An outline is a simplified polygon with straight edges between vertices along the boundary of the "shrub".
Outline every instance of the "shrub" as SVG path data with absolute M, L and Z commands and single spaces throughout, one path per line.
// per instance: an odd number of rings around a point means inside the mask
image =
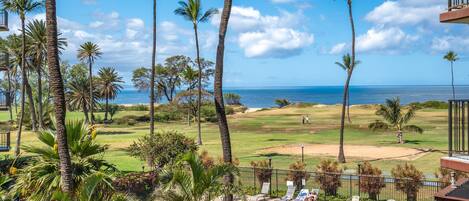
M 137 196 L 141 198 L 145 198 L 146 196 L 150 195 L 157 186 L 157 177 L 158 179 L 157 173 L 153 171 L 153 172 L 130 173 L 121 177 L 116 178 L 113 182 L 113 187 L 118 191 L 123 193 L 130 194 Z
M 364 192 L 368 194 L 370 199 L 375 200 L 377 200 L 377 195 L 379 195 L 381 190 L 381 189 L 385 187 L 385 184 L 384 177 L 382 177 L 382 172 L 379 168 L 375 167 L 372 166 L 370 162 L 366 162 L 360 167 L 359 171 L 360 175 L 365 175 L 361 177 L 360 178 L 360 186 L 361 192 Z
M 237 94 L 233 93 L 227 93 L 225 94 L 224 95 L 224 99 L 226 103 L 226 104 L 231 105 L 241 105 L 240 99 L 241 101 L 241 96 Z
M 149 107 L 148 105 L 140 104 L 136 104 L 138 105 L 124 106 L 123 105 L 122 110 L 129 111 L 149 111 Z
M 427 101 L 425 102 L 418 102 L 410 103 L 409 106 L 412 106 L 418 109 L 422 109 L 426 108 L 433 109 L 448 109 L 448 104 L 447 102 L 439 101 Z
M 208 169 L 214 166 L 215 164 L 214 158 L 210 156 L 206 150 L 205 150 L 200 153 L 199 157 L 204 167 Z
M 393 177 L 395 177 L 395 186 L 396 190 L 403 191 L 407 196 L 407 200 L 410 201 L 416 201 L 417 199 L 417 194 L 419 190 L 422 186 L 422 182 L 424 178 L 423 172 L 420 171 L 416 169 L 416 167 L 411 164 L 406 163 L 405 165 L 400 165 L 400 164 L 393 168 L 391 172 Z
M 340 176 L 342 172 L 342 170 L 339 166 L 338 162 L 330 160 L 323 160 L 317 165 L 316 170 L 318 174 L 316 178 L 315 179 L 319 184 L 320 182 L 321 187 L 327 194 L 332 195 L 337 195 L 337 189 L 342 186 L 341 185 L 341 181 Z
M 253 167 L 254 171 L 255 174 L 259 182 L 259 184 L 261 184 L 265 182 L 270 182 L 271 177 L 273 172 L 272 167 L 270 167 L 269 163 L 267 160 L 264 160 L 260 161 L 256 161 L 258 162 L 252 161 L 251 162 L 251 166 Z
M 146 161 L 149 166 L 159 169 L 164 167 L 165 165 L 170 164 L 176 161 L 177 156 L 191 151 L 196 151 L 198 148 L 193 139 L 188 138 L 184 135 L 178 132 L 174 131 L 159 131 L 152 135 L 147 135 L 140 138 L 131 145 L 128 150 L 131 155 L 140 159 Z
M 291 104 L 287 99 L 277 99 L 276 98 L 275 103 L 279 108 L 282 108 Z
M 289 181 L 293 181 L 296 186 L 297 189 L 302 189 L 303 185 L 302 182 L 303 178 L 306 182 L 308 180 L 310 176 L 308 172 L 306 170 L 306 164 L 300 161 L 297 161 L 289 166 L 289 171 L 287 175 L 287 180 Z

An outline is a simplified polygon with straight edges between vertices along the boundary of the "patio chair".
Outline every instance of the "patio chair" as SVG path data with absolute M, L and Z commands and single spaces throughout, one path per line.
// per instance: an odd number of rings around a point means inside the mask
M 262 188 L 260 194 L 256 195 L 252 198 L 250 199 L 253 200 L 257 201 L 260 200 L 267 200 L 265 199 L 269 197 L 268 196 L 270 188 L 270 183 L 264 182 L 262 186 Z
M 307 189 L 302 189 L 297 196 L 295 200 L 296 201 L 304 201 L 309 195 L 309 190 Z
M 360 196 L 352 196 L 352 201 L 360 201 Z
M 281 198 L 281 201 L 288 201 L 292 200 L 296 189 L 294 188 L 296 188 L 292 181 L 287 181 L 287 190 L 286 195 Z

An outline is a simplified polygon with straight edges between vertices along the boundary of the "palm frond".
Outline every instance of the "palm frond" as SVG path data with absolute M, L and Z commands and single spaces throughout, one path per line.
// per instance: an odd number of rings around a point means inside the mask
M 415 125 L 406 125 L 408 126 L 404 126 L 403 129 L 403 130 L 407 131 L 414 132 L 422 134 L 424 132 L 423 128 L 420 127 Z

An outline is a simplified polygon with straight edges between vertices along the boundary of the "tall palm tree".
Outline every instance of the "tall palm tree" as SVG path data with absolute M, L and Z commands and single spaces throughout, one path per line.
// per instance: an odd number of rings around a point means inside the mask
M 228 124 L 225 111 L 225 107 L 223 97 L 223 91 L 222 87 L 223 83 L 224 52 L 225 48 L 225 39 L 232 6 L 232 0 L 224 0 L 224 7 L 221 16 L 220 24 L 219 29 L 219 39 L 217 48 L 216 63 L 215 68 L 214 91 L 214 98 L 219 127 L 223 153 L 223 161 L 228 164 L 232 164 L 232 155 L 230 135 Z M 232 185 L 234 182 L 234 178 L 232 174 L 226 174 L 225 177 L 225 185 Z M 224 201 L 233 201 L 233 194 L 228 194 L 224 196 Z
M 122 83 L 124 82 L 122 77 L 120 77 L 115 69 L 111 67 L 105 67 L 100 69 L 98 73 L 99 81 L 99 93 L 101 97 L 104 97 L 105 101 L 105 114 L 104 121 L 108 120 L 109 104 L 108 105 L 109 100 L 112 100 L 116 98 L 118 93 L 122 90 L 123 86 L 118 83 Z
M 21 63 L 22 77 L 23 81 L 21 93 L 21 111 L 20 118 L 18 126 L 15 155 L 18 156 L 20 153 L 21 135 L 24 117 L 25 95 L 25 89 L 27 80 L 26 67 L 26 41 L 25 26 L 26 14 L 35 10 L 39 8 L 42 4 L 33 0 L 1 0 L 2 5 L 3 5 L 5 10 L 9 11 L 11 13 L 15 13 L 19 15 L 21 23 L 22 42 Z M 36 122 L 32 122 L 33 126 Z
M 452 83 L 452 91 L 453 99 L 457 98 L 456 97 L 455 93 L 454 78 L 454 70 L 453 66 L 454 62 L 455 62 L 459 59 L 457 54 L 453 51 L 449 51 L 444 57 L 444 59 L 450 62 L 452 80 L 451 85 Z
M 89 65 L 89 87 L 90 85 L 89 91 L 90 97 L 93 97 L 93 91 L 94 91 L 93 87 L 93 83 L 92 66 L 94 63 L 96 59 L 101 57 L 102 53 L 99 46 L 97 44 L 90 42 L 85 42 L 85 43 L 81 45 L 77 56 L 79 60 Z M 94 116 L 93 112 L 94 106 L 94 102 L 90 100 L 89 111 L 90 109 L 91 121 L 92 126 L 94 123 Z
M 67 135 L 65 123 L 66 112 L 65 93 L 63 81 L 60 69 L 59 56 L 57 22 L 56 11 L 56 0 L 46 0 L 46 8 L 47 54 L 47 64 L 49 71 L 49 84 L 54 98 L 56 129 L 56 138 L 58 150 L 59 162 L 59 168 L 61 177 L 60 180 L 62 184 L 62 190 L 66 193 L 71 193 L 73 188 L 72 168 L 71 161 L 67 139 Z
M 90 118 L 88 117 L 88 113 L 90 109 L 91 102 L 93 102 L 94 106 L 97 102 L 96 90 L 94 90 L 93 95 L 94 96 L 90 96 L 89 92 L 89 88 L 90 86 L 88 80 L 84 78 L 76 78 L 68 82 L 68 85 L 69 91 L 67 91 L 67 97 L 68 103 L 72 109 L 82 109 L 83 112 L 85 116 L 85 120 L 86 122 L 90 122 Z M 93 97 L 92 101 L 90 97 Z
M 349 19 L 351 27 L 352 37 L 352 56 L 351 54 L 349 65 L 350 63 L 349 69 L 351 70 L 348 70 L 347 77 L 344 88 L 343 103 L 342 105 L 340 131 L 340 142 L 338 160 L 341 164 L 346 162 L 344 150 L 344 138 L 345 122 L 345 118 L 348 98 L 349 96 L 349 86 L 352 75 L 356 64 L 357 64 L 356 59 L 355 53 L 356 39 L 355 28 L 352 9 L 352 0 L 347 0 Z
M 157 7 L 157 1 L 153 0 L 153 33 L 152 37 L 153 41 L 152 42 L 152 64 L 151 68 L 150 89 L 150 134 L 152 135 L 154 134 L 155 114 L 155 86 L 156 66 L 156 33 Z
M 37 76 L 37 94 L 38 98 L 37 102 L 38 108 L 38 114 L 43 114 L 43 94 L 42 77 L 46 62 L 47 47 L 46 28 L 46 24 L 44 20 L 34 20 L 28 23 L 26 28 L 26 32 L 28 44 L 28 55 L 31 56 L 33 67 L 36 72 Z M 67 45 L 66 38 L 58 38 L 58 44 L 59 52 L 64 49 Z M 44 128 L 44 124 L 43 115 L 38 115 L 38 123 L 40 128 Z
M 197 154 L 193 152 L 185 154 L 178 163 L 182 165 L 181 168 L 175 168 L 170 171 L 167 170 L 163 171 L 162 180 L 163 185 L 162 192 L 157 196 L 165 200 L 204 201 L 209 201 L 214 199 L 222 194 L 222 184 L 219 180 L 226 174 L 234 174 L 238 170 L 233 166 L 229 164 L 218 164 L 211 167 L 205 167 L 202 161 Z
M 200 58 L 200 54 L 198 32 L 198 24 L 201 23 L 206 22 L 214 15 L 218 13 L 218 10 L 213 8 L 208 10 L 204 13 L 202 10 L 201 0 L 188 0 L 186 1 L 179 1 L 180 7 L 175 10 L 174 13 L 183 17 L 187 20 L 192 22 L 195 36 L 196 46 L 196 52 L 197 56 L 196 60 L 198 67 L 199 72 L 202 72 L 202 68 Z M 199 73 L 198 78 L 198 88 L 197 111 L 198 133 L 198 144 L 202 146 L 201 129 L 201 125 L 200 120 L 201 115 L 200 113 L 202 93 L 202 75 L 203 74 Z
M 387 123 L 378 120 L 370 124 L 369 127 L 374 130 L 381 129 L 392 129 L 396 130 L 396 135 L 398 139 L 398 143 L 402 144 L 404 143 L 403 136 L 403 131 L 415 132 L 419 133 L 423 133 L 423 129 L 415 125 L 405 125 L 415 117 L 416 108 L 411 106 L 406 110 L 400 103 L 399 97 L 391 99 L 387 99 L 385 105 L 380 105 L 379 109 L 376 111 L 376 115 L 382 116 Z

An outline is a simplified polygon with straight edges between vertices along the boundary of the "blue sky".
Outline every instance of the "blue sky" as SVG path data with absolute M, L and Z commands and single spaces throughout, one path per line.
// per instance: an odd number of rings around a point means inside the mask
M 350 51 L 350 28 L 345 0 L 235 0 L 226 44 L 225 87 L 285 86 L 342 85 L 345 78 L 345 72 L 333 63 L 340 60 L 343 54 Z M 444 53 L 450 50 L 456 51 L 462 59 L 455 64 L 456 84 L 469 84 L 469 71 L 467 55 L 469 51 L 468 26 L 442 24 L 438 23 L 438 14 L 445 9 L 445 0 L 372 0 L 362 1 L 354 0 L 354 14 L 357 32 L 357 57 L 362 63 L 358 66 L 351 83 L 356 85 L 445 85 L 450 83 L 449 64 L 442 59 Z M 92 41 L 100 45 L 104 54 L 102 59 L 98 60 L 97 67 L 110 66 L 117 68 L 130 86 L 131 70 L 138 67 L 149 66 L 151 57 L 151 32 L 152 0 L 64 0 L 58 2 L 59 29 L 68 40 L 69 45 L 62 58 L 73 64 L 77 62 L 75 57 L 78 46 L 83 42 Z M 168 56 L 180 54 L 195 57 L 193 33 L 191 24 L 172 13 L 178 5 L 176 0 L 158 0 L 158 62 L 162 61 Z M 219 15 L 200 27 L 202 56 L 214 61 L 217 42 L 217 31 Z M 205 9 L 222 7 L 222 0 L 202 0 Z M 18 32 L 18 17 L 10 16 L 11 32 Z M 28 19 L 37 18 L 44 18 L 43 10 L 30 15 Z

